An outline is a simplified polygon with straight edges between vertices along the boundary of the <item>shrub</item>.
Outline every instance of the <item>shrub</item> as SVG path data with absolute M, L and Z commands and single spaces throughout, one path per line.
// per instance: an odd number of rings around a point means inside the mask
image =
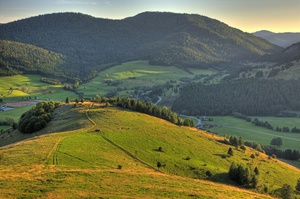
M 208 178 L 209 176 L 209 179 L 212 175 L 213 174 L 209 171 L 205 171 L 207 172 L 205 173 Z
M 117 169 L 122 169 L 122 165 L 118 165 Z
M 158 150 L 159 152 L 163 152 L 163 151 L 162 147 L 159 147 Z
M 186 160 L 190 160 L 191 159 L 188 155 L 185 159 Z

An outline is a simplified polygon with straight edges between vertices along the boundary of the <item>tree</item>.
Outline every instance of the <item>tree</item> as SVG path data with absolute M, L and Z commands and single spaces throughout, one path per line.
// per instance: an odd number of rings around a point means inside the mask
M 68 98 L 67 96 L 65 101 L 68 105 L 70 102 L 70 101 L 69 97 Z
M 255 149 L 260 152 L 264 152 L 264 151 L 261 146 L 262 145 L 258 144 L 257 145 Z
M 244 144 L 243 139 L 242 137 L 239 137 L 238 144 L 240 146 L 242 146 Z
M 259 175 L 259 171 L 257 167 L 255 167 L 254 171 L 255 175 Z
M 291 186 L 292 185 L 286 184 L 284 184 L 281 190 L 281 197 L 284 199 L 291 199 L 293 196 L 293 190 Z
M 273 138 L 270 143 L 272 145 L 280 147 L 282 144 L 282 139 L 279 137 L 275 138 Z
M 235 155 L 234 154 L 233 149 L 230 147 L 228 150 L 227 154 L 231 156 Z
M 160 162 L 157 162 L 157 168 L 159 169 L 162 165 Z
M 295 187 L 297 191 L 300 191 L 300 177 L 297 182 L 297 183 L 296 187 Z

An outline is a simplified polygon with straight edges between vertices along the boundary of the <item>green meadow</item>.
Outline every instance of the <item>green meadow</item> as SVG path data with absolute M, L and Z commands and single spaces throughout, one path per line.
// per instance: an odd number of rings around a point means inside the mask
M 281 137 L 283 141 L 283 145 L 280 147 L 283 149 L 291 148 L 292 149 L 300 150 L 300 134 L 294 133 L 289 133 L 273 131 L 262 127 L 256 126 L 253 124 L 244 120 L 232 117 L 233 116 L 212 116 L 213 121 L 203 121 L 204 124 L 211 124 L 218 125 L 218 127 L 211 128 L 210 131 L 218 133 L 219 135 L 223 135 L 243 137 L 244 140 L 259 143 L 265 145 L 270 145 L 270 141 L 274 138 Z M 261 121 L 268 121 L 275 129 L 277 126 L 282 127 L 286 126 L 290 128 L 296 127 L 300 128 L 300 118 L 291 118 L 271 117 L 252 117 L 252 119 L 257 118 Z
M 113 108 L 93 108 L 87 103 L 76 108 L 70 108 L 73 106 L 63 106 L 55 111 L 56 118 L 42 131 L 31 138 L 9 146 L 1 148 L 0 173 L 0 198 L 131 198 L 235 198 L 271 198 L 267 195 L 263 195 L 248 190 L 237 188 L 235 183 L 229 180 L 227 174 L 231 162 L 239 162 L 245 164 L 251 164 L 258 167 L 260 171 L 259 182 L 269 187 L 269 192 L 278 192 L 280 187 L 286 182 L 294 187 L 298 178 L 300 178 L 300 171 L 274 159 L 269 160 L 266 156 L 249 149 L 244 152 L 240 150 L 234 149 L 234 156 L 222 159 L 221 154 L 227 154 L 228 146 L 217 141 L 220 137 L 197 130 L 193 128 L 179 127 L 163 120 L 139 113 Z M 204 174 L 209 170 L 213 175 L 209 178 Z M 157 167 L 157 162 L 160 162 L 166 166 L 159 168 Z M 254 153 L 258 154 L 253 160 L 249 157 Z M 16 137 L 19 132 L 16 131 L 11 134 Z M 73 125 L 62 126 L 63 124 L 74 123 Z M 158 147 L 162 147 L 162 151 L 158 151 Z
M 98 77 L 85 84 L 80 85 L 78 91 L 83 92 L 85 97 L 93 97 L 98 94 L 104 96 L 108 91 L 115 90 L 120 90 L 118 95 L 125 97 L 129 96 L 129 92 L 136 90 L 136 87 L 151 87 L 155 85 L 165 84 L 168 81 L 172 80 L 177 82 L 176 84 L 180 83 L 179 79 L 185 77 L 194 78 L 195 75 L 204 74 L 210 75 L 216 73 L 210 70 L 190 69 L 190 73 L 180 68 L 173 66 L 163 66 L 149 65 L 148 61 L 133 61 L 114 66 L 101 72 Z M 115 82 L 119 81 L 120 83 L 114 86 L 105 84 L 106 79 L 107 80 Z
M 64 90 L 61 85 L 52 85 L 40 82 L 41 76 L 37 75 L 16 75 L 14 76 L 0 77 L 0 96 L 4 102 L 19 101 L 23 99 L 27 99 L 30 96 L 33 100 L 36 96 L 40 99 L 46 100 L 48 99 L 60 101 L 64 101 L 67 96 L 74 99 L 78 96 L 72 92 Z

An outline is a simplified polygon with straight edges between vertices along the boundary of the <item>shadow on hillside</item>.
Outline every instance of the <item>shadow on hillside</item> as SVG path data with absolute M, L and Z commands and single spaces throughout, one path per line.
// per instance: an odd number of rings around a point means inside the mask
M 227 184 L 232 185 L 236 185 L 236 183 L 229 179 L 229 177 L 228 173 L 224 172 L 225 173 L 218 173 L 214 175 L 211 179 L 211 180 L 215 182 Z

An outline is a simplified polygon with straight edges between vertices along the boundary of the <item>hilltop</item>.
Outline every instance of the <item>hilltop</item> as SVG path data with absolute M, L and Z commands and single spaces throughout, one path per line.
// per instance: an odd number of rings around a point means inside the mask
M 221 142 L 224 138 L 191 128 L 178 126 L 161 119 L 147 115 L 113 107 L 98 107 L 89 103 L 85 103 L 76 108 L 71 105 L 64 105 L 54 111 L 55 117 L 46 128 L 39 132 L 31 139 L 1 148 L 2 153 L 0 163 L 1 197 L 41 197 L 45 198 L 62 197 L 78 198 L 87 197 L 115 197 L 126 198 L 130 197 L 141 198 L 146 196 L 152 198 L 269 198 L 269 195 L 263 195 L 247 190 L 234 187 L 239 185 L 230 180 L 227 173 L 232 162 L 249 165 L 249 168 L 259 167 L 259 183 L 256 191 L 278 194 L 284 184 L 290 184 L 293 188 L 300 177 L 299 170 L 249 148 L 244 151 L 240 149 L 233 149 L 234 155 L 230 157 L 225 157 L 230 146 Z M 11 137 L 16 136 L 18 132 L 12 132 Z M 158 162 L 162 164 L 158 168 Z M 254 158 L 249 157 L 254 154 Z
M 262 38 L 276 45 L 286 48 L 292 45 L 293 44 L 300 42 L 300 33 L 276 33 L 269 31 L 265 30 L 261 30 L 254 33 L 253 33 L 254 35 Z
M 252 35 L 231 27 L 219 21 L 203 16 L 191 14 L 185 14 L 150 12 L 138 14 L 138 15 L 120 20 L 101 19 L 78 13 L 59 13 L 42 15 L 5 24 L 0 26 L 0 39 L 24 43 L 33 45 L 37 47 L 63 55 L 65 63 L 63 67 L 68 68 L 64 70 L 71 73 L 72 78 L 79 78 L 84 81 L 94 77 L 95 70 L 100 71 L 99 65 L 110 63 L 118 63 L 136 60 L 149 60 L 150 64 L 165 65 L 174 65 L 180 67 L 215 67 L 223 69 L 230 68 L 228 63 L 257 58 L 262 55 L 278 52 L 281 48 L 266 41 Z

